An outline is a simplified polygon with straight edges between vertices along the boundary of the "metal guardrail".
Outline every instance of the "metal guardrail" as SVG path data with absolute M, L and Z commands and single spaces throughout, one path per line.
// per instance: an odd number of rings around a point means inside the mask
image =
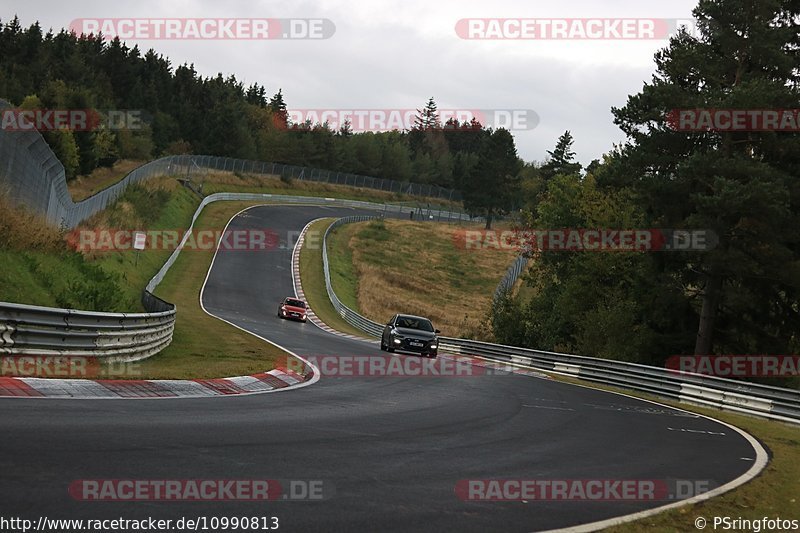
M 800 391 L 697 374 L 633 363 L 536 350 L 455 338 L 441 338 L 440 347 L 458 354 L 478 355 L 506 363 L 517 364 L 574 377 L 583 380 L 635 390 L 673 399 L 688 403 L 794 423 L 800 423 Z
M 375 219 L 375 217 L 369 216 L 351 216 L 338 219 L 331 224 L 324 233 L 322 244 L 323 269 L 327 293 L 332 303 L 334 308 L 341 317 L 350 324 L 374 337 L 381 337 L 384 326 L 366 318 L 351 309 L 342 303 L 334 292 L 331 281 L 329 267 L 329 262 L 327 252 L 327 239 L 330 232 L 334 229 L 345 224 L 370 220 Z
M 73 228 L 94 214 L 106 208 L 123 193 L 130 184 L 158 176 L 195 174 L 212 170 L 275 175 L 289 178 L 364 187 L 416 196 L 457 200 L 461 197 L 456 191 L 429 185 L 416 184 L 296 166 L 211 156 L 168 156 L 145 164 L 135 169 L 117 183 L 78 203 L 74 203 L 67 188 L 64 168 L 38 131 L 10 131 L 0 128 L 0 190 L 7 199 L 45 217 L 49 223 L 64 228 Z M 171 342 L 176 316 L 175 306 L 154 296 L 153 292 L 177 257 L 180 247 L 172 255 L 150 282 L 142 295 L 142 304 L 149 313 L 98 313 L 0 302 L 0 354 L 95 356 L 114 361 L 130 361 L 145 358 L 159 352 Z M 193 217 L 192 226 L 206 204 L 221 199 L 263 199 L 264 195 L 222 194 L 205 198 Z M 467 214 L 428 210 L 424 216 L 441 220 L 444 214 L 448 220 L 469 220 Z M 339 202 L 335 204 L 356 207 L 375 206 L 366 202 Z M 398 212 L 415 212 L 422 214 L 420 209 L 398 207 Z M 318 204 L 332 203 L 334 199 L 317 199 Z M 285 196 L 275 198 L 284 201 L 301 201 Z M 0 109 L 10 107 L 7 102 L 0 100 Z
M 440 349 L 460 355 L 478 356 L 512 365 L 519 365 L 589 381 L 643 392 L 677 400 L 681 402 L 762 417 L 800 425 L 800 391 L 697 374 L 633 363 L 551 352 L 450 337 L 440 337 Z M 342 303 L 336 295 L 331 284 L 327 251 L 327 236 L 332 229 L 347 223 L 367 220 L 372 217 L 347 217 L 336 220 L 328 229 L 323 238 L 323 265 L 327 293 L 334 308 L 348 323 L 374 337 L 381 337 L 383 325 L 366 318 Z
M 0 302 L 0 355 L 100 357 L 108 361 L 128 362 L 146 358 L 162 350 L 171 342 L 175 321 L 176 307 L 148 294 L 154 304 L 168 309 L 149 313 L 104 313 L 34 306 Z

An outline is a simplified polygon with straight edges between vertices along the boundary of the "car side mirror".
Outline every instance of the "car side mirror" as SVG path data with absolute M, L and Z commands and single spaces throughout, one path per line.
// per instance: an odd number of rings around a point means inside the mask
M 435 333 L 440 333 L 442 332 L 438 329 L 435 329 Z

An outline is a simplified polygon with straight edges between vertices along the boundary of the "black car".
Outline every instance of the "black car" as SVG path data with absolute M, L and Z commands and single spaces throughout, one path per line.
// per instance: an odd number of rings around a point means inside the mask
M 440 330 L 434 328 L 430 320 L 426 318 L 417 316 L 397 314 L 393 316 L 384 329 L 381 339 L 381 350 L 392 352 L 398 350 L 420 353 L 425 356 L 436 357 L 438 352 L 438 346 L 439 340 L 436 334 L 440 333 Z

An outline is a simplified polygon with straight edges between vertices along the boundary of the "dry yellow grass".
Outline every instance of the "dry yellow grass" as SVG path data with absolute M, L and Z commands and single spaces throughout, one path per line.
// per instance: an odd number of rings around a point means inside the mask
M 137 167 L 143 164 L 145 161 L 131 160 L 119 160 L 111 167 L 102 167 L 96 168 L 90 175 L 76 177 L 75 179 L 68 182 L 67 186 L 73 201 L 78 202 L 110 186 L 119 181 Z
M 25 250 L 50 251 L 58 251 L 63 248 L 62 233 L 57 229 L 49 225 L 44 217 L 30 212 L 20 207 L 11 205 L 5 197 L 0 197 L 0 249 L 20 251 Z
M 383 224 L 363 223 L 344 226 L 338 239 L 342 239 L 351 251 L 356 280 L 356 296 L 359 310 L 368 317 L 379 322 L 385 321 L 395 313 L 407 313 L 430 317 L 445 336 L 478 335 L 491 304 L 495 288 L 516 256 L 515 250 L 468 250 L 458 244 L 458 235 L 465 227 L 442 224 L 392 220 L 386 220 Z
M 152 229 L 152 222 L 143 220 L 141 214 L 137 214 L 137 208 L 129 201 L 123 198 L 116 203 L 113 209 L 105 209 L 93 215 L 79 224 L 71 237 L 75 239 L 78 231 L 87 230 L 99 232 L 107 230 L 111 231 L 120 230 L 141 230 Z M 176 180 L 169 177 L 157 177 L 142 182 L 137 185 L 150 192 L 163 191 L 171 196 L 182 185 Z M 80 250 L 84 257 L 91 260 L 108 257 L 109 251 L 94 251 L 88 250 Z M 176 227 L 167 229 L 180 229 L 180 225 Z

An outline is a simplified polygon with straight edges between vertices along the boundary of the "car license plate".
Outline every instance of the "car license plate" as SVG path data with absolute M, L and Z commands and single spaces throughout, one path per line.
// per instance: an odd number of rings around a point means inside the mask
M 415 341 L 411 341 L 409 344 L 412 346 L 417 347 L 422 347 L 423 345 L 423 343 Z

